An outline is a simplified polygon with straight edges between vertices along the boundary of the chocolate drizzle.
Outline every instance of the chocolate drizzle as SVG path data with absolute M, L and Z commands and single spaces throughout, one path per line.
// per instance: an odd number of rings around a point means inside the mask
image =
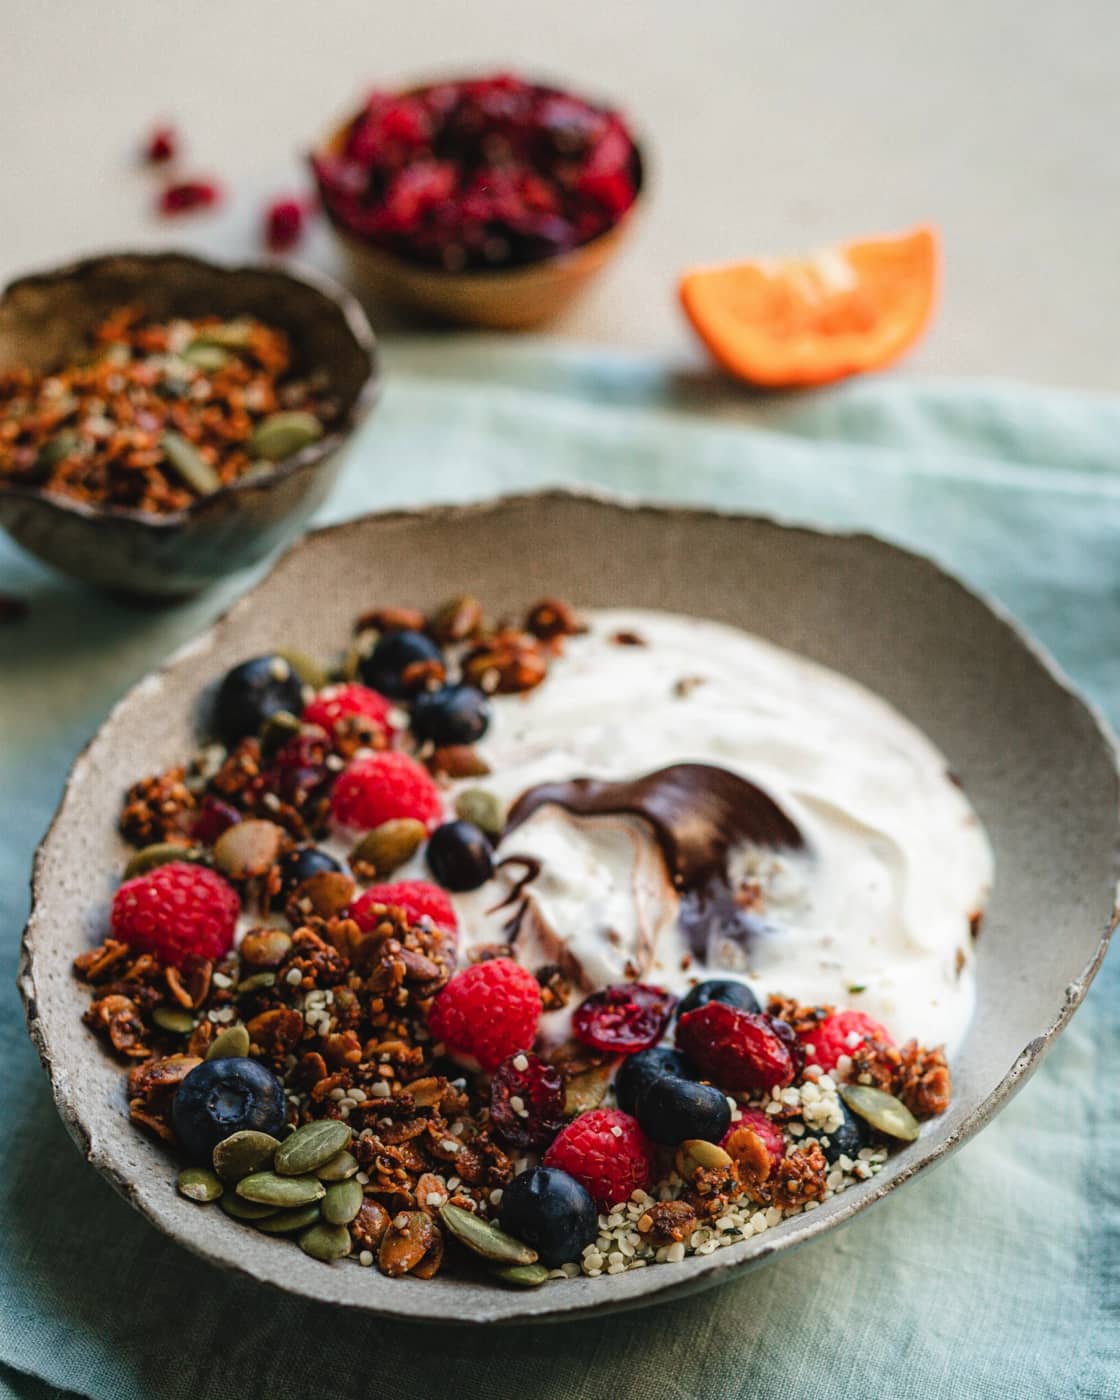
M 743 947 L 760 929 L 760 919 L 739 904 L 726 867 L 731 850 L 746 843 L 782 850 L 800 850 L 806 846 L 801 831 L 768 794 L 750 782 L 722 768 L 704 763 L 675 764 L 633 780 L 612 782 L 586 778 L 537 785 L 521 795 L 511 809 L 505 831 L 507 836 L 545 805 L 556 805 L 578 817 L 631 815 L 648 823 L 660 848 L 671 881 L 681 897 L 680 925 L 694 956 L 707 963 L 726 963 L 727 945 Z

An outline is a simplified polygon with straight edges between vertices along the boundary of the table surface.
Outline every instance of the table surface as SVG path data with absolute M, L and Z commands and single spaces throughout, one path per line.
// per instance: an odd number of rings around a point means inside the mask
M 1098 0 L 1025 10 L 1010 0 L 930 6 L 871 3 L 772 5 L 753 0 L 572 1 L 547 7 L 538 0 L 434 0 L 392 7 L 363 0 L 253 0 L 190 6 L 161 0 L 105 0 L 85 5 L 0 0 L 0 162 L 7 190 L 0 239 L 0 278 L 96 249 L 181 244 L 236 256 L 254 250 L 263 200 L 304 183 L 300 153 L 368 87 L 450 70 L 505 65 L 546 74 L 619 102 L 648 139 L 654 177 L 644 216 L 629 247 L 592 290 L 551 328 L 562 337 L 657 350 L 685 363 L 701 359 L 674 301 L 674 275 L 688 264 L 810 248 L 842 238 L 934 221 L 945 236 L 944 295 L 935 330 L 906 363 L 906 372 L 1007 377 L 1120 389 L 1120 364 L 1110 312 L 1120 301 L 1120 216 L 1114 152 L 1120 97 L 1114 74 L 1120 7 Z M 162 223 L 152 215 L 153 177 L 135 164 L 136 143 L 161 116 L 176 121 L 188 142 L 191 169 L 215 174 L 229 189 L 221 212 Z M 330 269 L 333 249 L 321 229 L 304 249 L 308 260 Z

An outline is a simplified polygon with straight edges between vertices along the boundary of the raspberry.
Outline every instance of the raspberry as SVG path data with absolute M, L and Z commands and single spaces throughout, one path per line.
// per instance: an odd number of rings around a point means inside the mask
M 794 1064 L 790 1050 L 765 1016 L 740 1010 L 720 1002 L 712 1001 L 680 1018 L 676 1036 L 678 1048 L 697 1066 L 701 1073 L 727 1092 L 759 1091 L 790 1084 L 794 1076 Z
M 492 1071 L 506 1058 L 531 1046 L 535 1037 L 541 1011 L 540 988 L 532 974 L 512 959 L 503 957 L 472 965 L 458 972 L 436 996 L 429 1013 L 429 1028 L 433 1037 L 444 1042 L 453 1053 L 475 1059 L 484 1070 Z
M 111 912 L 111 935 L 142 951 L 154 953 L 172 965 L 180 966 L 192 956 L 215 960 L 231 949 L 240 906 L 236 892 L 223 878 L 205 867 L 175 860 L 123 883 L 114 896 Z
M 353 762 L 340 774 L 330 798 L 333 816 L 342 825 L 362 830 L 370 830 L 393 818 L 414 818 L 432 829 L 443 819 L 443 808 L 440 794 L 427 770 L 408 755 L 398 752 L 379 752 Z
M 770 1154 L 772 1165 L 776 1166 L 785 1157 L 785 1140 L 779 1127 L 772 1117 L 759 1109 L 743 1108 L 739 1120 L 733 1121 L 721 1144 L 727 1151 L 729 1142 L 738 1130 L 749 1129 L 759 1137 Z
M 835 1068 L 841 1056 L 849 1056 L 867 1039 L 879 1040 L 890 1046 L 895 1043 L 886 1028 L 864 1013 L 854 1010 L 842 1010 L 831 1015 L 802 1035 L 807 1063 L 816 1064 L 827 1072 Z M 853 1045 L 852 1036 L 859 1038 Z
M 372 929 L 376 922 L 373 905 L 391 905 L 402 909 L 411 922 L 428 916 L 437 927 L 453 932 L 457 930 L 457 917 L 450 898 L 442 889 L 426 881 L 416 880 L 371 885 L 350 908 L 350 915 L 365 932 Z
M 339 719 L 355 715 L 368 719 L 387 734 L 392 732 L 392 725 L 389 717 L 393 707 L 391 702 L 375 690 L 355 682 L 348 682 L 327 687 L 319 692 L 305 707 L 302 717 L 305 723 L 317 725 L 330 733 Z
M 618 1109 L 596 1109 L 580 1115 L 565 1127 L 543 1157 L 544 1166 L 560 1168 L 581 1183 L 601 1209 L 628 1200 L 633 1191 L 648 1187 L 654 1176 L 654 1148 L 634 1117 Z

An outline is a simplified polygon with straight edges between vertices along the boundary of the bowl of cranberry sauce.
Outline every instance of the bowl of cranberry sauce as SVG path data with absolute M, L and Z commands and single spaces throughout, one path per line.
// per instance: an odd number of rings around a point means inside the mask
M 641 151 L 620 113 L 561 89 L 501 75 L 438 82 L 397 92 L 377 91 L 310 157 L 323 206 L 360 279 L 374 294 L 449 320 L 497 328 L 525 328 L 553 316 L 615 253 L 643 188 Z

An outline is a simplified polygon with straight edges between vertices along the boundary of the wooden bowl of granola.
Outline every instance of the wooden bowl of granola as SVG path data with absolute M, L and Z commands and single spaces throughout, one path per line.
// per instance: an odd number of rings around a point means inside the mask
M 292 538 L 329 491 L 345 460 L 342 448 L 375 402 L 381 383 L 375 341 L 367 319 L 355 300 L 321 276 L 300 275 L 265 265 L 226 266 L 181 253 L 109 254 L 15 280 L 0 297 L 0 522 L 13 539 L 48 564 L 101 589 L 129 596 L 167 599 L 193 594 L 228 573 L 255 563 Z M 324 384 L 322 421 L 307 412 L 271 412 L 273 425 L 294 420 L 305 431 L 279 447 L 264 440 L 268 461 L 253 461 L 262 440 L 248 429 L 265 424 L 264 408 L 285 410 L 284 386 L 253 361 L 253 373 L 229 376 L 230 387 L 214 388 L 222 382 L 219 356 L 236 361 L 238 335 L 248 329 L 290 348 L 290 371 Z M 191 393 L 211 391 L 198 412 L 214 419 L 211 442 L 231 444 L 225 459 L 191 441 Z M 112 420 L 100 386 L 116 387 L 123 401 L 147 390 L 158 413 L 128 407 L 125 423 Z M 35 436 L 45 409 L 64 397 L 51 437 Z M 115 382 L 110 354 L 117 349 L 134 358 L 126 365 L 130 380 Z M 107 378 L 96 379 L 85 367 L 92 353 L 105 353 Z M 78 450 L 62 475 L 51 473 L 69 446 Z M 166 338 L 202 329 L 189 346 L 178 346 Z M 121 322 L 122 308 L 139 308 L 142 323 Z M 54 371 L 76 364 L 73 386 Z M 268 342 L 261 349 L 266 358 L 289 354 Z M 232 443 L 240 430 L 244 443 L 232 468 Z M 109 469 L 98 459 L 98 449 L 115 453 Z M 114 317 L 126 328 L 112 344 Z M 183 399 L 159 408 L 171 391 Z M 174 473 L 166 465 L 171 456 L 179 463 Z M 154 347 L 145 359 L 136 346 Z M 163 453 L 170 438 L 177 453 Z
M 156 1227 L 222 1268 L 310 1299 L 401 1319 L 477 1324 L 595 1317 L 609 1309 L 638 1307 L 710 1286 L 839 1227 L 940 1161 L 987 1124 L 1034 1071 L 1083 998 L 1108 946 L 1120 856 L 1120 780 L 1112 737 L 1048 659 L 1001 614 L 933 563 L 875 538 L 788 528 L 757 517 L 619 503 L 564 491 L 369 517 L 308 535 L 220 621 L 125 696 L 73 768 L 57 815 L 37 855 L 19 978 L 32 1036 L 48 1072 L 59 1111 L 83 1154 Z M 996 880 L 974 956 L 978 1004 L 953 1065 L 953 1103 L 869 1179 L 758 1234 L 709 1252 L 626 1272 L 550 1280 L 536 1289 L 515 1290 L 458 1260 L 427 1281 L 393 1278 L 343 1259 L 331 1266 L 175 1193 L 178 1160 L 129 1122 L 123 1075 L 82 1022 L 89 991 L 72 976 L 73 960 L 103 939 L 106 923 L 105 873 L 122 868 L 125 852 L 117 827 L 122 791 L 137 775 L 162 772 L 197 745 L 196 692 L 245 658 L 282 646 L 316 654 L 348 644 L 353 617 L 388 599 L 426 613 L 462 588 L 461 560 L 470 557 L 472 586 L 490 612 L 507 617 L 547 592 L 581 607 L 656 608 L 746 629 L 868 686 L 924 731 L 960 776 L 994 847 Z

